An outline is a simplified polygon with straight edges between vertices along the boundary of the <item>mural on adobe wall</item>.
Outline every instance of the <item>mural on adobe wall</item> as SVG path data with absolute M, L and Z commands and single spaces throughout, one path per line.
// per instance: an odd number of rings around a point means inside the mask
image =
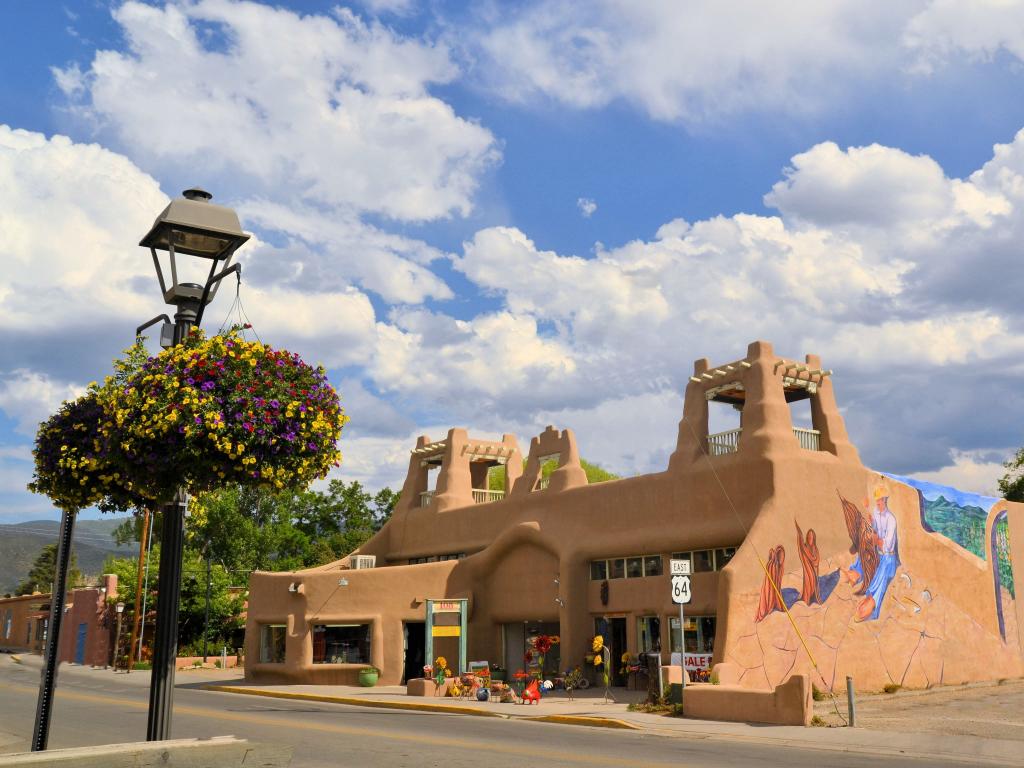
M 725 660 L 740 665 L 745 685 L 761 687 L 775 686 L 796 671 L 808 671 L 818 688 L 841 688 L 848 670 L 857 670 L 857 688 L 881 688 L 890 682 L 912 688 L 985 677 L 984 668 L 1021 672 L 1006 512 L 996 513 L 990 541 L 986 542 L 986 524 L 1000 500 L 898 476 L 871 474 L 859 504 L 838 490 L 833 508 L 825 511 L 839 527 L 822 523 L 823 514 L 813 514 L 820 530 L 849 543 L 845 549 L 822 552 L 818 532 L 801 524 L 806 512 L 797 513 L 790 540 L 778 542 L 765 554 L 759 589 L 738 594 L 740 615 L 752 619 L 726 650 Z M 815 659 L 820 675 L 810 665 L 794 623 Z M 985 601 L 970 598 L 980 590 L 995 598 Z

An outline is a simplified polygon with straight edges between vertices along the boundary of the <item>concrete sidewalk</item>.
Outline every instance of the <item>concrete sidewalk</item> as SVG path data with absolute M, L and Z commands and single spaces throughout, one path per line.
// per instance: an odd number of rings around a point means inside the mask
M 588 691 L 571 701 L 561 692 L 547 695 L 538 705 L 521 705 L 442 698 L 406 696 L 404 686 L 383 686 L 364 688 L 347 686 L 273 685 L 243 684 L 213 684 L 204 686 L 207 690 L 264 697 L 430 712 L 638 730 L 654 735 L 707 740 L 743 741 L 870 755 L 905 756 L 920 759 L 958 759 L 967 764 L 1024 766 L 1024 751 L 1018 741 L 924 733 L 843 728 L 778 726 L 707 721 L 628 711 L 628 703 L 623 701 L 605 703 L 600 692 Z M 638 692 L 616 692 L 619 698 L 623 694 L 639 696 Z
M 537 705 L 518 705 L 445 698 L 406 696 L 404 685 L 371 687 L 291 685 L 250 685 L 233 670 L 202 669 L 177 671 L 176 686 L 210 691 L 212 696 L 230 694 L 410 711 L 458 716 L 477 716 L 537 722 L 628 729 L 658 736 L 716 741 L 738 741 L 870 755 L 903 756 L 924 760 L 941 758 L 961 760 L 966 764 L 1024 766 L 1024 752 L 1019 741 L 920 731 L 879 730 L 864 728 L 776 726 L 699 720 L 628 711 L 628 703 L 643 693 L 614 689 L 618 702 L 604 703 L 600 690 L 583 691 L 570 702 L 564 692 L 549 694 Z M 150 675 L 144 671 L 127 673 L 62 664 L 59 673 L 78 680 L 116 677 L 117 682 L 148 687 Z M 22 665 L 38 670 L 42 664 L 39 656 L 21 656 Z

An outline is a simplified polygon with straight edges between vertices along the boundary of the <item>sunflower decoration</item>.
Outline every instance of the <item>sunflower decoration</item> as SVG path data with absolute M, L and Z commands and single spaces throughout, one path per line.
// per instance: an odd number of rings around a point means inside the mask
M 592 650 L 595 654 L 599 653 L 603 650 L 604 646 L 603 640 L 603 636 L 599 634 L 594 637 L 592 643 Z

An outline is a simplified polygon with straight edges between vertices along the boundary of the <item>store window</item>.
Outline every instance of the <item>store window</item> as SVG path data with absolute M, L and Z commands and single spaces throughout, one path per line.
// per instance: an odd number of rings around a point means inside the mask
M 644 573 L 646 577 L 662 575 L 663 571 L 662 560 L 662 555 L 651 555 L 643 557 Z
M 700 572 L 707 572 L 715 570 L 714 550 L 698 550 L 693 552 L 693 570 L 695 573 Z
M 280 624 L 266 625 L 260 627 L 260 653 L 259 657 L 261 663 L 283 663 L 285 659 L 286 626 Z
M 40 642 L 45 642 L 46 638 L 46 632 L 48 621 L 48 619 L 42 619 L 36 621 L 36 635 L 35 639 Z
M 716 570 L 722 570 L 731 560 L 735 554 L 737 548 L 733 547 L 728 547 L 724 548 L 715 549 L 715 562 Z
M 645 616 L 638 618 L 638 628 L 637 632 L 638 644 L 638 649 L 640 653 L 659 653 L 661 649 L 660 622 L 660 617 L 656 616 Z
M 626 574 L 628 578 L 641 578 L 643 575 L 643 558 L 639 557 L 631 557 L 626 559 Z
M 313 626 L 313 664 L 370 664 L 370 624 L 322 624 Z
M 685 616 L 685 653 L 712 653 L 714 648 L 716 616 Z M 681 652 L 681 647 L 679 625 L 679 617 L 670 617 L 671 652 Z
M 630 578 L 639 578 L 663 575 L 664 569 L 662 555 L 643 555 L 624 558 L 615 558 L 607 560 L 595 560 L 590 562 L 590 580 L 601 581 L 607 579 Z

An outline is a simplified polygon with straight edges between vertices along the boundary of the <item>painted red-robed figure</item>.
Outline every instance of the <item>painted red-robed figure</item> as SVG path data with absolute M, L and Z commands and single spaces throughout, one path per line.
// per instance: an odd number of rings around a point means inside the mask
M 822 603 L 818 586 L 818 571 L 820 560 L 820 555 L 816 540 L 816 535 L 813 529 L 808 530 L 805 537 L 798 523 L 795 522 L 798 535 L 797 542 L 803 570 L 803 581 L 800 599 L 808 605 Z

